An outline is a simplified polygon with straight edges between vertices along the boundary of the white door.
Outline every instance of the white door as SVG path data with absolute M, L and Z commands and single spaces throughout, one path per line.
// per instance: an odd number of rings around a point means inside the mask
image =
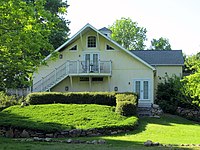
M 134 92 L 136 92 L 138 94 L 139 98 L 139 100 L 150 100 L 150 80 L 140 79 L 142 80 L 134 80 L 134 85 L 133 83 L 134 87 Z
M 99 68 L 99 54 L 97 53 L 86 53 L 85 56 L 85 64 L 88 72 L 98 72 Z

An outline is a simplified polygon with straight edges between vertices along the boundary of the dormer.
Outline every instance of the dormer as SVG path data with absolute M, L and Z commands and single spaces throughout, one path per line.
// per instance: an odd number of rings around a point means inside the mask
M 109 29 L 105 27 L 102 28 L 98 30 L 100 31 L 100 32 L 109 37 L 111 37 L 112 31 Z

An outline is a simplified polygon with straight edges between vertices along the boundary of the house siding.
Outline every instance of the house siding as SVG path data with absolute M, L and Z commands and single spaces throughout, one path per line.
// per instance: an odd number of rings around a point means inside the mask
M 51 72 L 56 68 L 68 60 L 73 60 L 77 61 L 77 60 L 81 61 L 84 60 L 84 53 L 88 52 L 92 52 L 99 53 L 101 61 L 112 61 L 112 73 L 111 77 L 105 75 L 103 81 L 94 81 L 90 84 L 86 81 L 80 81 L 80 77 L 78 75 L 72 77 L 68 77 L 52 88 L 51 87 L 51 91 L 55 91 L 66 92 L 65 87 L 68 87 L 68 91 L 114 91 L 115 87 L 118 87 L 118 92 L 133 92 L 133 80 L 138 79 L 147 79 L 151 81 L 150 92 L 150 100 L 149 102 L 153 103 L 154 77 L 153 70 L 117 46 L 95 32 L 91 31 L 83 35 L 78 39 L 74 42 L 66 47 L 62 52 L 59 52 L 59 54 L 63 54 L 63 58 L 61 59 L 52 60 L 48 59 L 47 62 L 48 66 L 43 66 L 39 67 L 38 72 L 35 73 L 34 76 L 33 84 L 40 80 L 43 77 L 47 75 Z M 97 44 L 96 48 L 87 48 L 87 37 L 91 35 L 97 36 Z M 68 49 L 77 44 L 78 51 L 71 51 Z M 108 44 L 116 50 L 106 50 L 105 47 L 106 44 Z

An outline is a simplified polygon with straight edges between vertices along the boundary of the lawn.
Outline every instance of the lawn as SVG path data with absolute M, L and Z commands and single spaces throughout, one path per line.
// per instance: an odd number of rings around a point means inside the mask
M 121 149 L 130 150 L 138 150 L 142 149 L 153 150 L 163 150 L 167 149 L 168 150 L 174 149 L 179 150 L 187 149 L 185 150 L 196 149 L 200 149 L 200 147 L 191 147 L 193 146 L 185 147 L 181 147 L 180 144 L 200 144 L 200 137 L 199 139 L 200 131 L 200 125 L 192 121 L 189 121 L 183 118 L 177 116 L 169 115 L 164 115 L 161 119 L 151 118 L 141 118 L 139 122 L 139 128 L 134 131 L 126 133 L 128 134 L 123 134 L 116 136 L 93 137 L 77 138 L 83 140 L 105 139 L 108 144 L 102 145 L 97 145 L 77 144 L 55 143 L 45 143 L 29 142 L 25 142 L 13 141 L 12 139 L 0 138 L 0 149 L 6 149 L 25 150 L 29 149 L 30 150 L 36 150 L 45 149 L 52 150 L 56 149 L 63 150 L 75 150 L 73 149 L 82 150 L 80 149 L 89 150 L 93 149 L 98 150 L 123 150 Z M 163 144 L 176 144 L 180 146 L 168 147 L 144 147 L 143 145 L 144 141 L 148 140 L 148 139 L 159 142 Z
M 88 150 L 92 149 L 99 150 L 119 150 L 124 149 L 129 150 L 136 149 L 154 149 L 200 149 L 200 147 L 181 147 L 180 144 L 200 144 L 200 124 L 177 116 L 164 114 L 160 119 L 144 117 L 139 119 L 139 124 L 138 128 L 133 131 L 123 134 L 112 136 L 90 137 L 81 137 L 75 139 L 84 140 L 95 140 L 102 139 L 106 140 L 106 144 L 102 145 L 74 144 L 59 143 L 31 142 L 24 142 L 14 141 L 13 139 L 5 138 L 0 138 L 0 149 L 31 150 L 36 150 L 45 149 L 52 150 L 56 149 L 65 150 L 83 149 Z M 18 106 L 14 106 L 6 109 L 2 112 L 0 112 L 0 125 L 7 124 L 7 125 L 12 124 L 12 125 L 33 128 L 40 128 L 42 129 L 49 126 L 50 129 L 54 129 L 69 128 L 69 127 L 86 129 L 97 126 L 101 128 L 105 126 L 120 126 L 130 122 L 130 120 L 137 121 L 137 117 L 130 117 L 128 118 L 117 115 L 114 111 L 114 108 L 109 106 L 95 105 L 78 105 L 74 104 L 70 105 L 58 104 L 52 104 L 50 105 L 35 105 L 22 108 Z M 164 144 L 172 144 L 178 146 L 168 147 L 144 147 L 143 144 L 146 140 L 150 140 Z
M 110 106 L 90 104 L 62 104 L 47 104 L 45 105 L 32 105 L 22 108 L 18 106 L 13 106 L 6 109 L 0 112 L 0 125 L 4 125 L 17 127 L 24 128 L 35 129 L 47 131 L 52 131 L 70 129 L 79 129 L 102 128 L 106 127 L 110 128 L 115 127 L 132 126 L 138 121 L 137 117 L 124 117 L 114 112 L 115 108 Z

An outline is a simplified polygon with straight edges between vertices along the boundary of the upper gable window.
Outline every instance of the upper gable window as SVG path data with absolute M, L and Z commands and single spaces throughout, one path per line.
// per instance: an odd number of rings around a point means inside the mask
M 106 45 L 106 50 L 114 50 L 114 48 L 109 45 Z
M 77 45 L 74 46 L 68 50 L 73 51 L 77 50 Z
M 89 48 L 95 48 L 96 46 L 96 37 L 94 36 L 90 36 L 88 37 L 87 46 Z

